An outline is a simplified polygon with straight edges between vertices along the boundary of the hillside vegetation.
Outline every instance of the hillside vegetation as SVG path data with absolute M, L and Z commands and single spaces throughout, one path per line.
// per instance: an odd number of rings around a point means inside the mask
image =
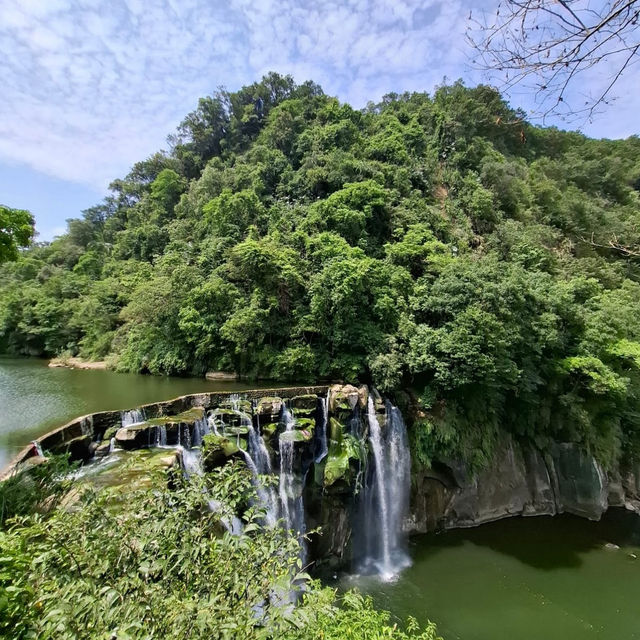
M 68 223 L 68 232 L 50 243 L 35 246 L 0 270 L 0 350 L 21 354 L 109 359 L 117 369 L 162 374 L 201 374 L 210 369 L 235 371 L 244 376 L 309 381 L 323 379 L 371 382 L 384 391 L 413 390 L 420 422 L 412 433 L 415 459 L 426 463 L 435 452 L 465 455 L 472 463 L 484 463 L 501 428 L 544 445 L 550 438 L 582 442 L 606 463 L 634 453 L 640 442 L 640 292 L 638 260 L 640 253 L 640 140 L 607 141 L 530 125 L 490 87 L 441 86 L 434 94 L 391 95 L 361 111 L 339 102 L 312 83 L 297 85 L 289 78 L 272 74 L 234 94 L 221 91 L 200 101 L 169 139 L 170 149 L 136 164 L 124 179 L 114 181 L 106 200 Z

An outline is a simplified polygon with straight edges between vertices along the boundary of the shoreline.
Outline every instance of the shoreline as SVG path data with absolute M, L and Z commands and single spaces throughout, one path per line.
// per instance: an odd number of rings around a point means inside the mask
M 53 368 L 64 368 L 88 370 L 106 370 L 108 369 L 106 361 L 87 361 L 81 358 L 75 357 L 58 357 L 49 360 L 48 367 Z

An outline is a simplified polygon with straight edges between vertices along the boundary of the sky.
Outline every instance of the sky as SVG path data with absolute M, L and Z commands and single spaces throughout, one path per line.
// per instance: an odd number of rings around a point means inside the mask
M 233 91 L 271 71 L 292 75 L 297 81 L 314 80 L 327 92 L 359 108 L 391 91 L 432 91 L 441 81 L 462 78 L 470 86 L 484 79 L 470 67 L 464 36 L 469 11 L 495 10 L 496 0 L 113 0 L 0 0 L 0 204 L 29 209 L 35 215 L 38 240 L 50 240 L 65 230 L 65 221 L 102 200 L 112 179 L 125 176 L 132 164 L 167 146 L 166 138 L 188 112 L 195 108 L 198 98 L 223 86 Z M 592 137 L 625 137 L 638 133 L 637 114 L 640 109 L 639 71 L 634 68 L 625 76 L 617 102 L 580 129 Z M 531 96 L 521 91 L 510 96 L 512 106 L 531 107 Z

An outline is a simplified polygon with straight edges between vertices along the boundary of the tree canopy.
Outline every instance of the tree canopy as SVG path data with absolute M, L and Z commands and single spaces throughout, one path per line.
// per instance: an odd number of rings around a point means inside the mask
M 419 400 L 416 415 L 423 416 L 414 449 L 427 461 L 434 451 L 466 454 L 481 465 L 501 428 L 543 444 L 553 437 L 577 441 L 592 449 L 605 463 L 640 446 L 639 308 L 640 184 L 640 142 L 636 136 L 623 141 L 591 140 L 579 134 L 532 126 L 492 88 L 458 83 L 427 93 L 392 94 L 360 111 L 324 94 L 317 85 L 271 74 L 233 94 L 223 91 L 202 100 L 170 139 L 171 148 L 136 164 L 128 175 L 112 183 L 109 197 L 68 224 L 68 232 L 51 242 L 33 247 L 0 269 L 0 349 L 12 353 L 48 356 L 66 353 L 92 359 L 108 358 L 118 370 L 181 375 L 228 369 L 248 378 L 264 377 L 301 381 L 325 379 L 370 382 L 391 393 L 411 389 Z
M 18 249 L 23 248 L 28 246 L 34 234 L 34 219 L 30 212 L 23 210 L 10 208 L 0 204 L 0 263 L 10 260 L 16 260 L 18 257 Z

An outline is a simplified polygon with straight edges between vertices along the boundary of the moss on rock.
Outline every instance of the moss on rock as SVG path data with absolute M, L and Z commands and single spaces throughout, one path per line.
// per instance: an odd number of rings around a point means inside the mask
M 207 471 L 223 465 L 232 457 L 236 457 L 241 456 L 240 448 L 246 449 L 246 439 L 229 438 L 221 435 L 209 434 L 203 438 L 202 449 L 202 458 L 203 468 Z

